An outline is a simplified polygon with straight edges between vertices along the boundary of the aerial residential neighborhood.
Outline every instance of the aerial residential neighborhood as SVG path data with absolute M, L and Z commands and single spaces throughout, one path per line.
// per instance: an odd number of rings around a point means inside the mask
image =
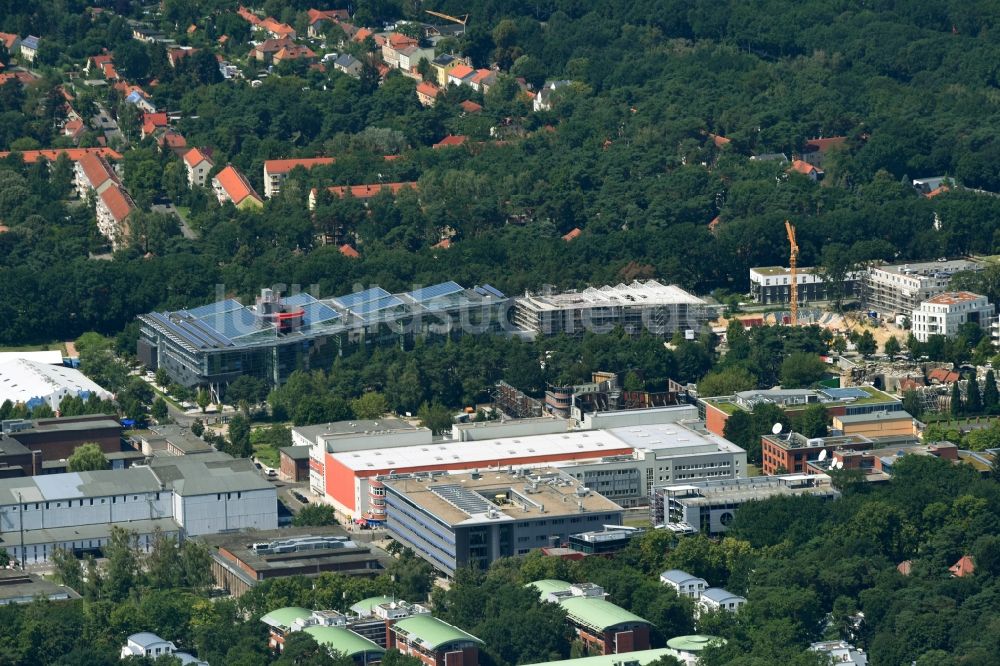
M 993 665 L 1000 565 L 1000 162 L 995 64 L 1000 4 L 814 2 L 515 3 L 300 0 L 43 0 L 0 4 L 0 663 L 17 666 L 138 664 L 368 666 Z

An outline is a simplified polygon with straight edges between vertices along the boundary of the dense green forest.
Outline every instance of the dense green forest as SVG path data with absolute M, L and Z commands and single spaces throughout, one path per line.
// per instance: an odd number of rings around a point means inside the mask
M 470 285 L 487 281 L 513 294 L 549 283 L 564 287 L 656 276 L 705 293 L 716 288 L 745 291 L 748 266 L 786 263 L 783 219 L 796 221 L 803 265 L 993 252 L 1000 199 L 959 189 L 929 201 L 909 187 L 910 178 L 948 174 L 969 187 L 1000 191 L 996 16 L 993 3 L 817 2 L 439 3 L 437 10 L 472 13 L 468 34 L 450 44 L 484 66 L 494 60 L 531 79 L 569 78 L 576 81 L 551 112 L 531 113 L 516 84 L 506 78 L 486 95 L 453 89 L 432 109 L 417 104 L 412 80 L 392 74 L 382 84 L 314 70 L 269 77 L 257 88 L 222 80 L 198 58 L 173 70 L 160 48 L 132 41 L 122 15 L 89 15 L 81 2 L 48 1 L 0 5 L 0 29 L 41 35 L 40 82 L 23 91 L 12 81 L 0 93 L 0 148 L 56 145 L 52 86 L 102 48 L 115 49 L 124 72 L 150 87 L 156 105 L 180 113 L 178 128 L 192 144 L 214 148 L 218 164 L 233 161 L 259 186 L 263 159 L 301 155 L 333 154 L 336 165 L 297 176 L 262 212 L 238 212 L 184 191 L 182 165 L 145 144 L 127 152 L 125 182 L 140 203 L 165 192 L 188 206 L 201 239 L 189 241 L 156 215 L 139 216 L 144 241 L 105 262 L 87 259 L 100 242 L 86 211 L 70 200 L 66 168 L 23 167 L 15 156 L 1 164 L 0 220 L 11 230 L 0 235 L 0 282 L 9 286 L 0 304 L 0 344 L 70 339 L 87 329 L 115 334 L 143 310 L 196 304 L 213 298 L 218 283 L 229 293 L 249 295 L 266 283 L 319 284 L 324 295 L 374 283 L 393 289 L 450 278 Z M 202 29 L 178 39 L 205 48 L 220 34 L 233 34 L 222 55 L 238 60 L 247 51 L 245 23 L 231 11 L 237 3 L 168 0 L 159 21 L 167 29 L 191 20 Z M 823 183 L 786 173 L 780 163 L 749 161 L 750 152 L 798 152 L 809 137 L 847 135 L 847 149 L 829 156 Z M 416 179 L 418 192 L 375 201 L 367 211 L 355 200 L 321 202 L 314 219 L 304 204 L 311 186 Z M 335 227 L 356 241 L 362 256 L 354 261 L 316 243 L 316 231 Z M 360 19 L 418 18 L 409 5 L 378 1 L 357 6 Z M 308 3 L 267 1 L 261 9 L 295 24 Z M 449 133 L 463 133 L 484 144 L 433 151 L 427 147 Z M 462 115 L 457 102 L 471 96 L 485 104 L 483 115 Z M 450 250 L 430 249 L 446 226 L 458 232 Z M 141 16 L 138 4 L 120 1 L 113 8 L 124 16 Z M 585 233 L 568 245 L 559 237 L 576 226 Z M 490 127 L 507 131 L 503 143 L 491 143 Z M 707 132 L 732 139 L 719 150 Z M 716 235 L 706 225 L 719 216 Z

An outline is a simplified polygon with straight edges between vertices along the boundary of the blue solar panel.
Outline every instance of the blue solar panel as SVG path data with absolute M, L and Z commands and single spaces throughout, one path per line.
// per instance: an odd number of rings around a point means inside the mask
M 234 299 L 227 299 L 222 301 L 194 308 L 187 311 L 192 317 L 199 318 L 211 315 L 214 315 L 242 308 L 242 304 L 238 301 Z
M 463 287 L 452 281 L 447 282 L 418 289 L 408 294 L 415 302 L 422 302 L 464 291 Z
M 499 290 L 489 284 L 485 284 L 481 286 L 483 290 L 496 297 L 501 299 L 506 298 L 505 294 Z
M 357 292 L 333 299 L 336 303 L 342 307 L 352 309 L 361 304 L 370 302 L 390 295 L 388 292 L 380 287 L 373 287 L 363 291 Z
M 379 299 L 364 303 L 352 310 L 357 315 L 363 316 L 403 304 L 403 302 L 397 297 L 390 294 Z
M 259 320 L 247 308 L 224 313 L 217 316 L 203 318 L 201 321 L 222 335 L 231 339 L 259 331 L 261 329 Z
M 291 306 L 302 306 L 308 304 L 315 303 L 318 301 L 314 297 L 306 293 L 294 294 L 283 299 L 285 304 Z
M 312 303 L 303 306 L 304 313 L 304 323 L 307 325 L 316 325 L 325 322 L 334 320 L 340 317 L 340 313 L 325 305 L 320 303 Z
M 868 393 L 861 389 L 856 387 L 848 387 L 844 388 L 829 388 L 821 389 L 820 392 L 830 398 L 836 400 L 841 400 L 849 398 L 853 398 L 862 399 L 870 397 Z

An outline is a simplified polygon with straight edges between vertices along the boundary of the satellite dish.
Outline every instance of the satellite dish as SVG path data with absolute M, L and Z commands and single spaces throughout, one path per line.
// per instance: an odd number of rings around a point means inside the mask
M 837 461 L 834 465 L 835 468 L 838 469 L 842 469 L 844 464 L 843 461 Z
M 783 427 L 781 423 L 779 422 L 778 422 L 773 425 L 771 430 L 772 434 L 777 435 L 781 433 Z
M 823 449 L 820 453 L 818 457 L 818 461 L 822 461 L 826 460 L 827 456 L 827 450 Z

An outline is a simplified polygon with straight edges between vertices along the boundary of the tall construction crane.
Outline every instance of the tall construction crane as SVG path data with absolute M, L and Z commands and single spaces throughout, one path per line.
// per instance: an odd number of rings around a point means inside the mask
M 790 222 L 786 220 L 785 226 L 790 246 L 790 253 L 789 260 L 791 284 L 790 289 L 791 309 L 790 324 L 795 327 L 798 322 L 798 295 L 797 272 L 797 261 L 799 249 L 796 241 L 795 228 Z
M 457 17 L 431 10 L 424 10 L 427 14 L 457 23 L 461 25 L 465 28 L 470 15 L 469 14 L 465 14 L 460 17 Z

